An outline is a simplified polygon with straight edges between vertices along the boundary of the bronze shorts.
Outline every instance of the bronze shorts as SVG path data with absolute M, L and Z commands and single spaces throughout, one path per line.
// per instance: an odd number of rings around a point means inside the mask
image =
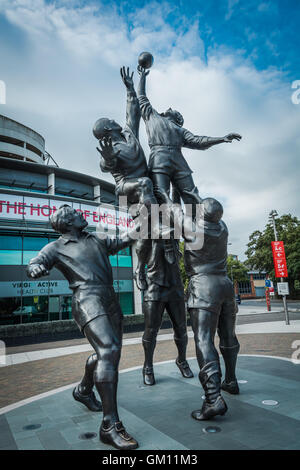
M 237 314 L 238 308 L 235 299 L 234 286 L 228 276 L 220 274 L 199 274 L 191 277 L 188 286 L 188 296 L 187 307 L 190 308 L 203 309 L 219 314 L 221 313 L 226 314 Z
M 112 315 L 119 314 L 122 318 L 122 311 L 115 292 L 112 286 L 86 285 L 81 285 L 74 289 L 72 301 L 72 309 L 73 317 L 81 331 L 82 331 L 86 324 L 100 315 Z

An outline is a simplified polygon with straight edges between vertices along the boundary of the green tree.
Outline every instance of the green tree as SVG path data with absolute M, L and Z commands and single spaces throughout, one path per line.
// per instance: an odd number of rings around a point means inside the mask
M 234 281 L 240 282 L 241 281 L 249 281 L 249 276 L 247 273 L 248 270 L 244 263 L 238 260 L 233 258 L 230 254 L 227 259 L 227 268 L 228 276 Z M 185 291 L 188 285 L 188 277 L 185 270 L 184 261 L 183 256 L 181 256 L 179 264 L 182 281 L 184 285 Z M 180 242 L 179 247 L 182 254 L 184 253 L 184 242 Z
M 188 285 L 188 279 L 185 268 L 184 263 L 184 242 L 182 241 L 183 242 L 179 242 L 179 248 L 182 255 L 179 262 L 180 271 L 181 277 L 184 287 L 185 291 L 187 289 Z
M 289 277 L 288 277 L 291 295 L 295 295 L 297 283 L 300 279 L 300 222 L 298 218 L 294 217 L 290 214 L 286 214 L 276 219 L 275 222 L 279 240 L 284 242 Z M 267 272 L 273 281 L 278 281 L 275 276 L 271 245 L 271 241 L 274 241 L 274 236 L 273 225 L 267 222 L 264 231 L 257 230 L 250 235 L 249 239 L 248 248 L 245 253 L 247 257 L 247 265 L 253 269 Z
M 244 263 L 235 258 L 231 255 L 229 255 L 227 259 L 227 272 L 232 281 L 242 282 L 243 281 L 249 281 L 249 275 L 247 274 L 248 270 Z

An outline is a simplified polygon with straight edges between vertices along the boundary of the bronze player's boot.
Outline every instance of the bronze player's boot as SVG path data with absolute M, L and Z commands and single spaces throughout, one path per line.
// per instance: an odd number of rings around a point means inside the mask
M 150 386 L 155 385 L 155 378 L 154 374 L 153 367 L 147 367 L 144 366 L 142 371 L 143 375 L 143 380 L 145 385 L 149 385 Z
M 112 424 L 106 428 L 103 423 L 100 428 L 99 435 L 100 440 L 104 443 L 112 446 L 117 449 L 124 450 L 132 450 L 138 448 L 138 442 L 131 436 L 127 433 L 121 421 L 119 421 Z
M 221 394 L 221 371 L 220 366 L 218 361 L 213 361 L 206 364 L 200 371 L 199 375 L 199 379 L 201 383 L 205 393 L 205 399 L 201 410 L 196 410 L 192 412 L 192 417 L 197 420 L 208 420 L 212 418 L 217 415 L 224 415 L 228 409 L 226 404 Z
M 186 360 L 181 362 L 177 361 L 179 360 L 177 358 L 175 362 L 181 373 L 184 378 L 193 378 L 194 376 L 193 372 L 192 372 L 188 363 Z
M 195 419 L 200 421 L 207 420 L 208 420 L 218 415 L 224 415 L 228 409 L 226 404 L 222 396 L 220 394 L 215 401 L 215 402 L 210 404 L 205 400 L 202 406 L 202 410 L 194 410 L 191 414 L 191 416 Z
M 222 389 L 223 390 L 231 394 L 235 394 L 233 395 L 239 394 L 239 388 L 237 380 L 232 381 L 228 383 L 224 380 L 222 383 L 221 387 Z
M 224 360 L 225 366 L 225 379 L 222 384 L 221 389 L 231 394 L 239 394 L 239 388 L 235 373 L 236 367 L 237 358 L 240 347 L 238 341 L 234 347 L 228 347 L 220 346 L 220 350 Z
M 75 400 L 80 402 L 86 406 L 90 411 L 98 412 L 102 411 L 102 407 L 101 402 L 97 400 L 95 395 L 93 391 L 88 395 L 84 395 L 79 393 L 78 386 L 74 388 L 73 392 L 73 396 Z

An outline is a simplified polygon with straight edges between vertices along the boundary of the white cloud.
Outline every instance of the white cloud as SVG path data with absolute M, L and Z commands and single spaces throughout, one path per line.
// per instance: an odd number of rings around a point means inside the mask
M 267 12 L 272 9 L 272 3 L 270 2 L 263 2 L 259 4 L 257 8 L 259 12 Z
M 226 20 L 230 20 L 234 12 L 236 6 L 238 5 L 239 1 L 240 0 L 228 0 L 227 5 L 227 11 L 225 17 Z
M 208 62 L 203 61 L 203 43 L 199 35 L 197 22 L 187 25 L 186 19 L 182 19 L 183 28 L 179 32 L 166 23 L 169 5 L 154 3 L 130 15 L 130 29 L 126 19 L 112 9 L 105 9 L 99 2 L 89 6 L 76 6 L 78 2 L 66 1 L 47 4 L 42 0 L 0 0 L 0 10 L 13 26 L 22 29 L 29 44 L 20 58 L 19 52 L 14 55 L 8 49 L 2 61 L 7 89 L 7 104 L 3 110 L 5 114 L 34 128 L 46 138 L 47 148 L 62 167 L 105 177 L 99 170 L 96 142 L 91 133 L 94 121 L 101 116 L 111 116 L 123 124 L 125 113 L 125 91 L 119 77 L 119 67 L 124 64 L 135 69 L 138 53 L 145 49 L 154 53 L 155 61 L 148 80 L 148 93 L 154 106 L 161 110 L 171 106 L 180 110 L 185 117 L 185 126 L 194 133 L 217 136 L 236 131 L 243 135 L 242 141 L 217 146 L 204 152 L 184 150 L 185 155 L 194 172 L 194 177 L 201 195 L 218 197 L 223 203 L 225 211 L 224 218 L 229 226 L 232 251 L 243 256 L 249 234 L 257 228 L 262 229 L 272 208 L 276 208 L 280 214 L 290 212 L 299 216 L 299 140 L 300 106 L 291 104 L 291 86 L 277 69 L 258 71 L 248 62 L 221 49 L 210 52 Z M 142 124 L 142 141 L 144 148 L 148 151 L 144 129 Z M 232 10 L 237 2 L 232 0 L 228 5 Z

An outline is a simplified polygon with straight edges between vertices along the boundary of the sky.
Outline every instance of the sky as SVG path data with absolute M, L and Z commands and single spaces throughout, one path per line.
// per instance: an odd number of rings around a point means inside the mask
M 47 149 L 61 167 L 107 179 L 113 181 L 109 175 L 101 173 L 95 139 L 92 134 L 93 123 L 100 117 L 109 117 L 124 125 L 126 92 L 118 71 L 123 64 L 135 71 L 139 52 L 150 51 L 155 58 L 147 83 L 147 93 L 154 107 L 160 112 L 172 106 L 183 114 L 186 128 L 197 135 L 222 136 L 230 132 L 239 132 L 243 137 L 242 141 L 219 145 L 205 151 L 184 149 L 183 153 L 192 169 L 195 182 L 202 197 L 215 197 L 224 205 L 224 219 L 229 229 L 230 251 L 243 259 L 249 236 L 255 229 L 263 230 L 272 209 L 300 217 L 299 196 L 300 164 L 300 106 L 292 102 L 292 83 L 300 78 L 300 4 L 298 0 L 182 0 L 161 2 L 97 0 L 0 0 L 0 79 L 5 82 L 7 91 L 6 104 L 0 104 L 0 113 L 31 127 L 45 137 Z M 149 151 L 144 126 L 141 122 L 141 142 L 148 157 Z

